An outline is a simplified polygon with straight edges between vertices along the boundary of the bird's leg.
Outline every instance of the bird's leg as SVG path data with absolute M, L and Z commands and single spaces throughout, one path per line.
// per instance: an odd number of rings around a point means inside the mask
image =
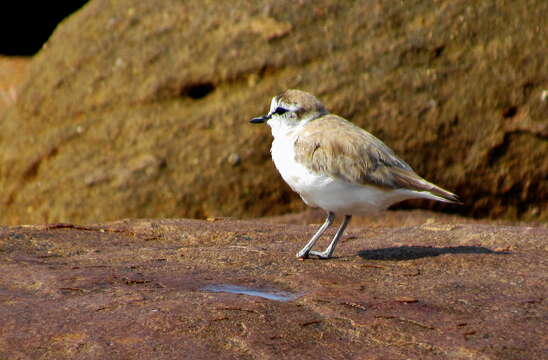
M 324 223 L 319 229 L 312 237 L 309 241 L 297 254 L 297 258 L 308 258 L 308 254 L 309 254 L 311 249 L 314 245 L 316 242 L 326 230 L 333 222 L 335 218 L 335 214 L 329 211 L 326 219 Z
M 309 254 L 317 256 L 323 259 L 327 259 L 331 257 L 333 253 L 338 242 L 342 236 L 345 230 L 345 229 L 350 221 L 352 216 L 350 215 L 346 215 L 342 223 L 336 233 L 333 239 L 325 251 L 321 252 L 315 251 L 310 251 Z

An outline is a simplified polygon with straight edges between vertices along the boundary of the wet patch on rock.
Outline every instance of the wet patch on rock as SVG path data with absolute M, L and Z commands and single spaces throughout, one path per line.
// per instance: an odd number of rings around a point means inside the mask
M 218 284 L 216 285 L 210 285 L 202 288 L 201 290 L 205 291 L 214 292 L 221 292 L 237 294 L 252 296 L 255 296 L 271 300 L 278 301 L 289 301 L 297 299 L 299 295 L 284 291 L 272 289 L 252 288 L 235 285 Z

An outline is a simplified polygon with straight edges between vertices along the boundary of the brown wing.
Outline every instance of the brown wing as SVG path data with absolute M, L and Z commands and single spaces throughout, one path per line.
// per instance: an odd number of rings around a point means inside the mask
M 391 149 L 373 135 L 342 118 L 335 115 L 326 115 L 307 124 L 300 132 L 295 144 L 296 160 L 303 164 L 312 171 L 344 180 L 351 183 L 376 185 L 383 188 L 392 189 L 402 188 L 420 191 L 427 191 L 451 201 L 458 201 L 455 195 L 425 180 L 416 174 L 409 165 L 397 157 Z

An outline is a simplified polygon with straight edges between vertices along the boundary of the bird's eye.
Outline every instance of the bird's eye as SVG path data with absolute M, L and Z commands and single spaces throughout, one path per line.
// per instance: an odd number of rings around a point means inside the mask
M 274 114 L 281 115 L 287 112 L 288 112 L 288 110 L 284 108 L 280 107 L 277 107 L 275 111 L 274 110 Z

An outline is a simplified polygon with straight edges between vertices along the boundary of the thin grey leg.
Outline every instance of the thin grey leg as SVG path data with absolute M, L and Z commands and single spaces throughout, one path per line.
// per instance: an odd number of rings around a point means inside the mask
M 346 215 L 342 223 L 336 233 L 333 239 L 325 251 L 321 252 L 315 251 L 310 251 L 309 254 L 311 255 L 315 255 L 321 258 L 326 259 L 330 258 L 332 255 L 338 242 L 342 236 L 345 230 L 345 229 L 350 221 L 352 216 L 350 215 Z
M 333 222 L 335 218 L 335 214 L 329 211 L 326 219 L 324 223 L 319 229 L 312 237 L 309 241 L 297 254 L 297 258 L 307 258 L 310 251 L 316 242 L 326 230 Z

